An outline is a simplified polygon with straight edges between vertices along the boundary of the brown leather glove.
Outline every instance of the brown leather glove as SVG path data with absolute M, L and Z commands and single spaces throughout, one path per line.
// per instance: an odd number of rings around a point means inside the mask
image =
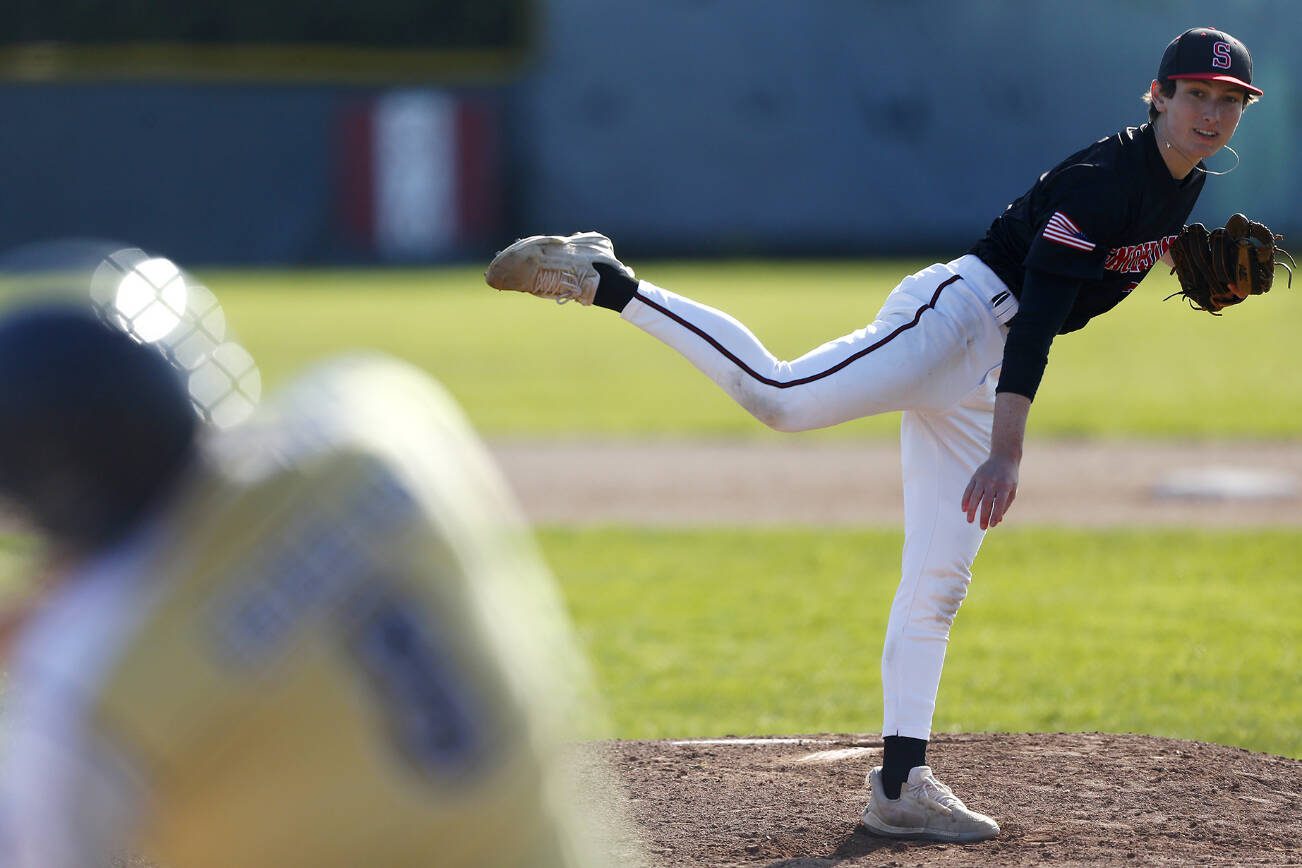
M 1292 269 L 1284 261 L 1275 261 L 1278 254 L 1293 263 L 1292 257 L 1276 244 L 1282 237 L 1274 234 L 1264 224 L 1252 221 L 1241 214 L 1233 214 L 1224 227 L 1209 231 L 1200 223 L 1184 226 L 1169 250 L 1182 290 L 1172 295 L 1182 295 L 1194 308 L 1216 315 L 1225 307 L 1240 303 L 1250 295 L 1263 294 L 1271 289 L 1276 265 L 1284 267 L 1291 283 Z

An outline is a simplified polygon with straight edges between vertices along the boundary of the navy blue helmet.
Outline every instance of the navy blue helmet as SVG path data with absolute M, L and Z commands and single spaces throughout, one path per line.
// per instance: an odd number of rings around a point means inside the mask
M 91 309 L 72 304 L 46 304 L 19 308 L 0 317 L 0 494 L 57 545 L 91 550 L 117 540 L 137 525 L 175 486 L 193 457 L 198 421 L 184 385 L 175 369 L 156 351 L 103 322 Z

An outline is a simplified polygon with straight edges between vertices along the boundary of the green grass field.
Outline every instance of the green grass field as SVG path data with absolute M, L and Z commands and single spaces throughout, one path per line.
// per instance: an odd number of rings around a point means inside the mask
M 344 349 L 380 349 L 410 360 L 440 378 L 456 395 L 480 430 L 488 436 L 583 433 L 649 436 L 791 436 L 769 433 L 671 351 L 602 310 L 552 304 L 484 287 L 479 269 L 453 268 L 423 271 L 221 272 L 200 275 L 220 296 L 231 324 L 259 361 L 271 388 L 311 361 Z M 1293 365 L 1302 324 L 1302 290 L 1278 289 L 1217 319 L 1161 299 L 1176 286 L 1166 274 L 1154 274 L 1120 307 L 1083 331 L 1059 339 L 1031 420 L 1032 435 L 1193 437 L 1242 436 L 1278 438 L 1302 436 L 1302 382 Z M 746 322 L 779 356 L 791 358 L 868 322 L 897 280 L 925 262 L 777 262 L 649 263 L 638 268 L 645 278 L 722 308 Z M 894 436 L 898 423 L 892 414 L 805 436 Z
M 985 544 L 968 599 L 955 625 L 938 704 L 935 731 L 1090 731 L 1133 732 L 1201 740 L 1302 758 L 1302 659 L 1298 651 L 1302 535 L 1286 531 L 1248 533 L 1028 531 L 992 532 Z M 884 531 L 734 531 L 548 530 L 541 535 L 546 554 L 563 587 L 620 737 L 641 738 L 878 731 L 881 717 L 879 659 L 884 626 L 896 583 L 901 534 Z
M 971 596 L 958 620 L 939 702 L 938 731 L 1131 731 L 1212 741 L 1302 757 L 1302 667 L 1298 655 L 1302 534 L 1293 532 L 998 530 L 986 542 Z M 896 531 L 679 531 L 546 529 L 540 535 L 599 676 L 620 738 L 874 730 L 880 723 L 879 653 L 902 543 Z M 314 360 L 350 349 L 380 349 L 407 359 L 443 380 L 486 436 L 584 435 L 774 437 L 670 351 L 604 311 L 554 305 L 486 289 L 476 268 L 417 271 L 204 273 L 239 337 L 260 361 L 269 391 Z M 1160 299 L 1174 288 L 1170 278 L 1156 274 L 1117 312 L 1058 343 L 1030 427 L 1040 436 L 1302 437 L 1302 381 L 1292 364 L 1302 325 L 1302 291 L 1283 288 L 1216 319 Z M 783 356 L 791 357 L 867 322 L 896 280 L 922 263 L 634 263 L 644 276 L 737 314 Z M 806 436 L 897 436 L 892 415 Z M 23 545 L 0 538 L 0 577 L 18 562 Z
M 1215 742 L 1302 759 L 1302 656 L 1298 653 L 1302 535 L 1288 531 L 1234 532 L 1000 530 L 987 537 L 970 594 L 954 627 L 935 723 L 936 732 L 1001 731 L 1089 731 L 1134 732 Z M 538 535 L 595 672 L 617 738 L 646 738 L 877 731 L 881 715 L 879 656 L 886 619 L 895 587 L 902 536 L 896 531 L 546 529 Z M 8 583 L 30 548 L 21 540 L 0 537 L 0 588 Z

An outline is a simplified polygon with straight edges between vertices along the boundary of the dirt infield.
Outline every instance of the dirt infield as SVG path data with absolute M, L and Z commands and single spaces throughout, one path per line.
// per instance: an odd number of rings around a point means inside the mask
M 1134 735 L 1060 734 L 936 735 L 928 755 L 936 773 L 974 808 L 997 818 L 1002 830 L 997 839 L 970 845 L 893 841 L 869 836 L 857 823 L 866 798 L 865 772 L 880 761 L 881 741 L 877 736 L 813 735 L 782 738 L 599 742 L 576 746 L 573 757 L 589 818 L 601 828 L 612 867 L 765 866 L 769 868 L 816 868 L 864 866 L 1227 865 L 1300 865 L 1302 856 L 1302 762 L 1223 746 Z M 144 859 L 129 857 L 111 861 L 114 868 L 158 868 Z
M 542 524 L 629 524 L 681 526 L 756 524 L 834 526 L 901 525 L 902 503 L 898 443 L 888 441 L 844 442 L 794 438 L 743 442 L 580 440 L 496 441 L 491 447 L 532 521 Z M 1197 525 L 1225 527 L 1302 526 L 1302 442 L 1294 442 L 1032 441 L 1024 458 L 1018 498 L 1006 524 L 1049 524 L 1069 526 Z
M 1132 735 L 1079 734 L 937 735 L 928 754 L 937 774 L 975 809 L 994 815 L 1003 829 L 998 839 L 971 846 L 889 841 L 870 836 L 856 825 L 865 799 L 864 772 L 880 761 L 881 739 L 873 736 L 825 735 L 766 741 L 722 740 L 699 742 L 612 742 L 588 748 L 623 775 L 650 864 L 658 866 L 840 866 L 1134 864 L 1298 865 L 1302 857 L 1302 762 L 1226 747 Z

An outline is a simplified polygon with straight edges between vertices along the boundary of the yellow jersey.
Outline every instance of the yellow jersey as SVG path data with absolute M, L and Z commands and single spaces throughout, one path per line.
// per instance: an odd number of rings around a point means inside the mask
M 67 580 L 21 640 L 14 689 L 15 751 L 30 750 L 28 765 L 64 751 L 83 758 L 57 760 L 65 778 L 93 780 L 84 793 L 55 794 L 41 812 L 69 802 L 89 827 L 130 827 L 115 840 L 110 830 L 59 857 L 79 865 L 91 846 L 131 847 L 166 866 L 574 866 L 606 863 L 581 820 L 559 751 L 563 741 L 590 735 L 585 680 L 559 601 L 504 484 L 452 401 L 422 374 L 391 360 L 359 358 L 333 363 L 302 380 L 251 424 L 215 437 L 185 489 L 149 527 Z M 23 833 L 43 824 L 20 805 L 9 810 L 7 836 L 21 854 Z M 8 805 L 24 797 L 20 762 L 19 779 L 6 787 Z

